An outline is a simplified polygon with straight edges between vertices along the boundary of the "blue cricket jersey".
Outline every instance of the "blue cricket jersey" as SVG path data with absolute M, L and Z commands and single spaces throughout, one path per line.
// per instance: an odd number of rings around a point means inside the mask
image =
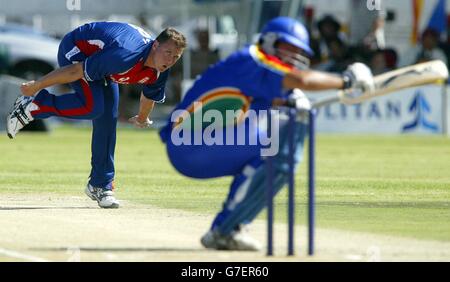
M 106 78 L 121 84 L 143 84 L 143 95 L 150 99 L 160 103 L 164 102 L 165 96 L 164 88 L 168 77 L 169 71 L 160 73 L 155 69 L 144 66 L 145 61 L 149 54 L 154 41 L 149 34 L 139 27 L 127 23 L 111 22 L 92 22 L 79 27 L 68 34 L 65 39 L 69 39 L 75 46 L 64 55 L 70 62 L 83 61 L 84 75 L 87 81 L 101 80 Z
M 226 59 L 208 68 L 195 82 L 179 105 L 173 111 L 185 110 L 192 114 L 194 107 L 194 102 L 202 102 L 203 107 L 204 106 L 221 98 L 233 97 L 242 99 L 244 105 L 243 109 L 245 110 L 250 108 L 256 110 L 269 109 L 274 98 L 283 96 L 282 82 L 285 74 L 291 71 L 293 67 L 282 62 L 277 57 L 266 54 L 262 50 L 258 45 L 251 45 L 240 50 L 234 53 Z M 173 126 L 170 116 L 167 125 L 161 130 L 160 134 L 163 141 L 170 137 L 170 133 Z

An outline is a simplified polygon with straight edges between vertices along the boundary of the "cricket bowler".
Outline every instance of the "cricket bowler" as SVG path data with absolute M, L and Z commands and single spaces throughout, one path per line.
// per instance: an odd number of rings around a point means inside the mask
M 263 28 L 257 44 L 247 46 L 209 68 L 199 77 L 173 112 L 166 125 L 160 132 L 161 139 L 166 145 L 168 157 L 177 171 L 186 176 L 198 179 L 208 179 L 227 176 L 233 177 L 225 202 L 213 221 L 211 227 L 201 239 L 201 243 L 205 248 L 221 250 L 235 250 L 256 251 L 261 248 L 260 243 L 248 235 L 243 227 L 254 219 L 266 205 L 266 160 L 261 154 L 262 144 L 253 145 L 249 143 L 229 145 L 207 142 L 187 144 L 178 139 L 189 140 L 186 135 L 190 133 L 204 136 L 209 129 L 208 121 L 199 128 L 194 126 L 188 127 L 191 121 L 189 117 L 202 110 L 206 116 L 211 108 L 223 113 L 228 109 L 235 110 L 237 104 L 244 113 L 244 117 L 231 125 L 225 123 L 222 129 L 215 129 L 215 137 L 225 135 L 231 131 L 236 135 L 243 126 L 246 140 L 255 135 L 261 135 L 266 129 L 259 123 L 254 123 L 245 117 L 250 111 L 258 113 L 262 110 L 269 110 L 275 100 L 280 99 L 288 105 L 301 110 L 310 108 L 310 102 L 300 90 L 351 89 L 369 90 L 373 89 L 373 77 L 368 67 L 360 63 L 353 64 L 341 75 L 308 70 L 309 60 L 313 53 L 309 45 L 309 36 L 307 30 L 300 22 L 288 17 L 278 17 L 268 22 Z M 288 181 L 288 148 L 286 123 L 280 121 L 278 153 L 274 157 L 274 191 L 278 192 Z M 299 164 L 302 154 L 303 142 L 306 132 L 306 123 L 299 123 L 294 132 L 296 147 L 295 163 Z M 190 131 L 182 130 L 185 125 Z
M 22 95 L 15 102 L 12 110 L 7 119 L 7 135 L 13 139 L 21 129 L 34 119 L 43 119 L 56 116 L 74 119 L 92 120 L 93 127 L 91 148 L 92 152 L 90 177 L 85 190 L 86 194 L 102 208 L 119 208 L 119 202 L 113 194 L 113 182 L 115 174 L 114 159 L 116 140 L 116 129 L 118 114 L 119 92 L 118 84 L 141 84 L 142 89 L 138 114 L 129 120 L 139 128 L 148 127 L 151 123 L 149 116 L 155 104 L 165 102 L 165 86 L 170 69 L 181 56 L 186 46 L 185 36 L 173 28 L 167 28 L 154 39 L 141 28 L 127 23 L 113 22 L 92 22 L 79 27 L 64 36 L 60 44 L 58 54 L 59 68 L 37 80 L 24 83 L 21 87 Z M 45 88 L 55 85 L 70 83 L 74 92 L 61 95 L 50 94 Z

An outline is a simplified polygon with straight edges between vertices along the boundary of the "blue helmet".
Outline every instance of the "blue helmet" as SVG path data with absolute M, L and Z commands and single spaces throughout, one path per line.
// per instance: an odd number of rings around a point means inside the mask
M 308 32 L 303 24 L 294 19 L 287 17 L 278 17 L 269 21 L 263 28 L 260 37 L 260 43 L 263 49 L 267 52 L 271 54 L 275 54 L 274 48 L 275 48 L 274 44 L 277 42 L 285 42 L 302 49 L 310 56 L 314 54 L 312 50 L 309 45 L 309 36 Z

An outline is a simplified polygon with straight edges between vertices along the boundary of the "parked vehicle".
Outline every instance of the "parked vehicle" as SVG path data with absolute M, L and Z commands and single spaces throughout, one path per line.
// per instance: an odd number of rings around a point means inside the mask
M 0 25 L 0 67 L 6 68 L 6 73 L 29 80 L 34 79 L 49 72 L 57 67 L 57 55 L 59 40 L 56 39 L 40 31 L 24 26 L 11 24 Z
M 27 80 L 34 80 L 53 70 L 57 67 L 57 53 L 59 44 L 59 40 L 55 39 L 40 31 L 24 26 L 11 24 L 0 25 L 0 73 L 4 73 Z M 26 130 L 46 131 L 48 128 L 45 122 L 40 120 L 36 120 L 27 125 Z M 1 105 L 4 107 L 8 105 Z

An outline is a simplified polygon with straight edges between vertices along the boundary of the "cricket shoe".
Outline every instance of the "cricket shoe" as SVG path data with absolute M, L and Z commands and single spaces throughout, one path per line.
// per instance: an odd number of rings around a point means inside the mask
M 105 209 L 110 208 L 119 208 L 120 205 L 118 200 L 114 197 L 114 193 L 113 191 L 109 189 L 93 187 L 92 185 L 88 183 L 85 190 L 86 195 L 93 200 L 97 202 L 100 207 Z
M 22 128 L 35 119 L 31 116 L 31 111 L 37 110 L 38 106 L 33 103 L 34 97 L 24 96 L 19 96 L 16 100 L 13 107 L 12 111 L 8 114 L 7 119 L 7 134 L 10 139 L 13 139 Z
M 260 242 L 250 236 L 245 232 L 241 230 L 234 231 L 228 235 L 224 235 L 220 234 L 217 230 L 209 230 L 201 239 L 201 243 L 205 248 L 210 249 L 223 250 L 246 251 L 260 251 L 262 247 Z

